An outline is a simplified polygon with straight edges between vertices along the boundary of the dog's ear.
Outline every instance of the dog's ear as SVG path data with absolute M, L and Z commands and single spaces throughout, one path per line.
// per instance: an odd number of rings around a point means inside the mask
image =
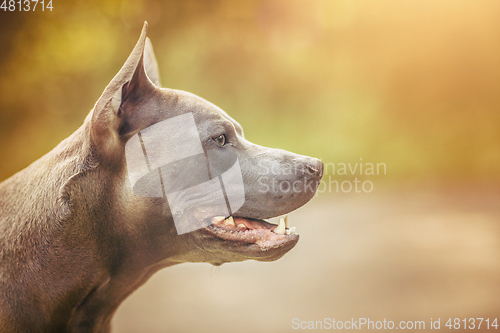
M 155 84 L 150 79 L 146 73 L 145 62 L 152 73 L 148 74 L 159 84 L 159 78 L 156 60 L 152 52 L 152 48 L 146 37 L 147 27 L 147 22 L 145 22 L 139 39 L 124 65 L 107 86 L 95 105 L 91 117 L 93 137 L 100 141 L 100 145 L 105 145 L 106 140 L 110 144 L 108 139 L 117 138 L 125 132 L 129 126 L 127 120 L 131 115 L 125 114 L 122 107 L 125 102 L 137 103 L 156 89 Z
M 144 53 L 144 66 L 147 74 L 149 78 L 157 87 L 161 87 L 160 72 L 159 74 L 158 64 L 154 53 L 152 44 L 150 39 L 146 37 L 146 41 Z

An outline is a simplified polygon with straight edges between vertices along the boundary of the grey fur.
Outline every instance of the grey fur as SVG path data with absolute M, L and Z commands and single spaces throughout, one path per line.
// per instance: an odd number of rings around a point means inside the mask
M 252 259 L 267 261 L 279 259 L 297 243 L 298 235 L 276 249 L 263 250 L 254 244 L 234 244 L 202 229 L 178 236 L 164 198 L 145 198 L 133 194 L 129 184 L 124 156 L 124 144 L 135 133 L 170 116 L 191 111 L 195 115 L 205 144 L 209 144 L 213 129 L 219 127 L 226 128 L 239 159 L 244 177 L 246 202 L 234 216 L 262 219 L 284 214 L 301 206 L 311 199 L 322 173 L 322 164 L 318 160 L 280 150 L 260 147 L 245 140 L 240 125 L 219 108 L 199 97 L 183 91 L 159 88 L 160 77 L 151 44 L 147 40 L 145 23 L 140 39 L 122 68 L 109 84 L 80 128 L 46 155 L 0 184 L 0 332 L 109 332 L 112 315 L 123 300 L 159 269 L 184 262 L 206 262 L 214 264 Z M 313 182 L 312 190 L 300 193 L 260 192 L 257 185 L 263 186 L 262 169 L 277 170 L 288 162 L 301 167 L 292 175 L 274 172 L 273 180 L 308 180 Z

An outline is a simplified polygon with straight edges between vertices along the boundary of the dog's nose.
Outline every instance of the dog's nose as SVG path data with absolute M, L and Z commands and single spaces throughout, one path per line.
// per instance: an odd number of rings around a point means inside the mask
M 310 175 L 315 176 L 316 176 L 321 179 L 323 175 L 323 171 L 324 167 L 322 161 L 318 159 L 312 159 L 314 160 L 306 165 L 307 171 Z

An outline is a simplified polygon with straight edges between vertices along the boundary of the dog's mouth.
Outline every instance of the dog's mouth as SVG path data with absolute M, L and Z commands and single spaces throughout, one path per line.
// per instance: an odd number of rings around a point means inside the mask
M 230 216 L 228 217 L 219 216 L 211 218 L 211 225 L 204 228 L 216 237 L 226 241 L 238 243 L 258 246 L 262 251 L 266 251 L 283 247 L 293 246 L 297 242 L 299 237 L 294 227 L 290 227 L 288 217 L 289 216 L 281 217 L 278 225 L 262 220 Z

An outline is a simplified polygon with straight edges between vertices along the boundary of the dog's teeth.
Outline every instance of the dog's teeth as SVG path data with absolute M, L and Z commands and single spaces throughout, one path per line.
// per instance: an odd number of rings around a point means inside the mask
M 280 220 L 278 226 L 274 229 L 274 233 L 276 234 L 283 235 L 285 234 L 285 222 L 283 218 L 280 218 Z
M 288 215 L 286 215 L 284 219 L 285 224 L 285 228 L 288 229 L 290 228 L 288 217 Z
M 212 217 L 212 223 L 215 223 L 220 222 L 224 220 L 225 220 L 225 216 L 215 216 L 217 217 Z
M 231 216 L 226 219 L 226 224 L 230 225 L 235 226 L 234 218 Z
M 296 229 L 297 228 L 293 227 L 288 230 L 286 231 L 288 231 L 290 235 L 298 235 L 297 231 L 296 233 Z
M 238 224 L 237 227 L 241 229 L 246 229 L 246 225 L 244 224 Z

